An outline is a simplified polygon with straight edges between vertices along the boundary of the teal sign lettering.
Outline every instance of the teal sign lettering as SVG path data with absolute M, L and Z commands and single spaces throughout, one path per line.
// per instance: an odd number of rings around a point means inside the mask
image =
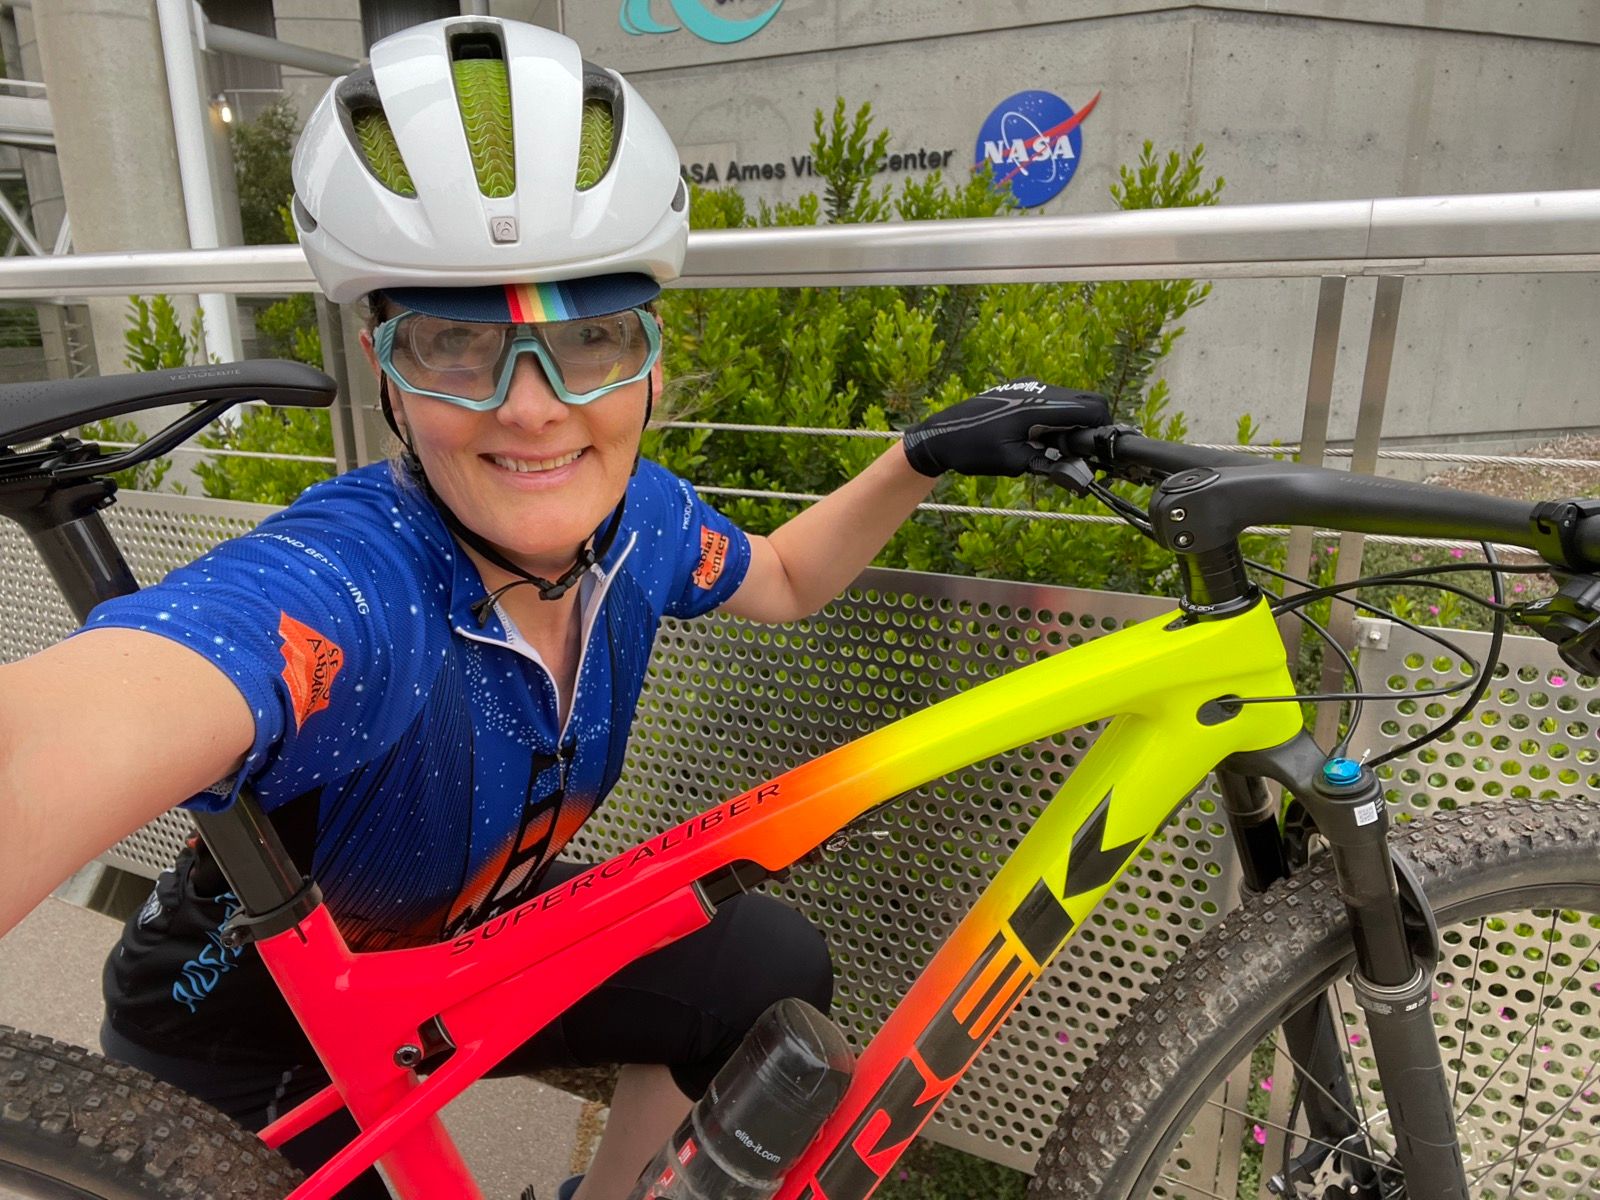
M 749 38 L 766 26 L 778 12 L 784 0 L 776 0 L 767 11 L 754 17 L 734 19 L 717 16 L 704 7 L 705 0 L 669 0 L 672 11 L 687 29 L 698 38 L 716 44 L 732 44 Z M 660 22 L 650 12 L 651 0 L 622 0 L 619 18 L 620 27 L 629 35 L 664 34 L 676 31 L 680 26 Z

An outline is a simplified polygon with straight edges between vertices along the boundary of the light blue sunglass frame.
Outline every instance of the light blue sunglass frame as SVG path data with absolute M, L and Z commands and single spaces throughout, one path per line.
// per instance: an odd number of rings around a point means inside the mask
M 627 310 L 637 314 L 645 333 L 648 350 L 643 366 L 634 375 L 583 393 L 574 393 L 567 389 L 560 367 L 534 331 L 537 327 L 534 323 L 514 323 L 516 332 L 506 350 L 495 392 L 488 398 L 477 400 L 415 386 L 404 377 L 392 362 L 392 350 L 399 324 L 416 313 L 408 311 L 382 322 L 373 333 L 374 347 L 380 367 L 391 382 L 407 392 L 440 400 L 477 412 L 490 411 L 501 406 L 508 395 L 517 360 L 521 355 L 531 353 L 538 361 L 557 398 L 567 405 L 583 406 L 607 394 L 645 378 L 659 359 L 661 346 L 660 333 L 655 319 L 647 310 L 635 308 Z

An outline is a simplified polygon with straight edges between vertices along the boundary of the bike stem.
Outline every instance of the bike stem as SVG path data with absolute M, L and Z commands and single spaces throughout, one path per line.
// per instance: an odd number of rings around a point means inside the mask
M 1271 750 L 1233 756 L 1226 767 L 1242 776 L 1267 776 L 1285 785 L 1307 810 L 1329 847 L 1355 947 L 1354 993 L 1367 1016 L 1374 1058 L 1384 1093 L 1409 1200 L 1468 1200 L 1465 1167 L 1457 1139 L 1449 1085 L 1435 1035 L 1432 1015 L 1433 973 L 1437 957 L 1437 936 L 1428 902 L 1403 862 L 1399 872 L 1388 842 L 1389 812 L 1374 772 L 1348 760 L 1330 760 L 1308 733 Z M 1296 1062 L 1326 1067 L 1330 1049 L 1337 1059 L 1341 1043 L 1328 1037 L 1328 1025 L 1301 1012 L 1284 1029 Z M 1241 803 L 1237 785 L 1233 785 L 1234 803 Z M 1348 1108 L 1341 1122 L 1351 1122 Z

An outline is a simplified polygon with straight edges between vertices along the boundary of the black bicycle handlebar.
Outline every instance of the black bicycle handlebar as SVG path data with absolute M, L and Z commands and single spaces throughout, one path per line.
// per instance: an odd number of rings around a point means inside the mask
M 1581 571 L 1600 570 L 1600 501 L 1562 501 L 1537 504 L 1416 483 L 1254 457 L 1149 438 L 1121 427 L 1075 430 L 1059 438 L 1059 449 L 1114 477 L 1158 485 L 1149 509 L 1156 538 L 1170 550 L 1197 554 L 1230 546 L 1252 524 L 1275 522 L 1317 526 L 1349 532 L 1497 541 L 1534 550 L 1554 566 Z

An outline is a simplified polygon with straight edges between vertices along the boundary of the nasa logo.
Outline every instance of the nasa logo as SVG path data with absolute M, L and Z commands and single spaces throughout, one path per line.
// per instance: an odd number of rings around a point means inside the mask
M 999 103 L 985 120 L 976 141 L 974 169 L 990 168 L 996 188 L 1006 187 L 1020 207 L 1039 207 L 1058 195 L 1077 171 L 1082 149 L 1081 124 L 1098 104 L 1099 92 L 1078 112 L 1058 96 L 1042 90 L 1018 92 Z

